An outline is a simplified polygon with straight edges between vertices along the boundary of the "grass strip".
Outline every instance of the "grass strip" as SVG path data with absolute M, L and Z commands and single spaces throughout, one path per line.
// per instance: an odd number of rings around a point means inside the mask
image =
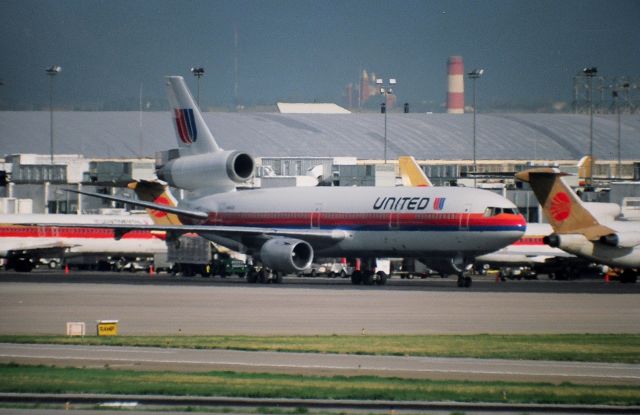
M 422 380 L 364 376 L 338 376 L 330 377 L 275 374 L 258 374 L 214 371 L 205 373 L 145 372 L 125 370 L 67 368 L 4 364 L 0 366 L 0 391 L 16 393 L 74 393 L 145 394 L 271 398 L 334 399 L 487 402 L 605 405 L 627 406 L 640 404 L 640 387 L 624 385 L 582 385 L 567 383 L 556 385 L 548 383 L 453 381 Z
M 0 336 L 0 342 L 19 343 L 130 346 L 186 348 L 199 349 L 220 349 L 254 351 L 302 352 L 350 354 L 478 358 L 535 360 L 608 362 L 613 363 L 640 363 L 640 334 L 550 334 L 528 335 L 481 335 L 443 335 L 331 336 L 127 336 L 105 337 L 25 336 Z

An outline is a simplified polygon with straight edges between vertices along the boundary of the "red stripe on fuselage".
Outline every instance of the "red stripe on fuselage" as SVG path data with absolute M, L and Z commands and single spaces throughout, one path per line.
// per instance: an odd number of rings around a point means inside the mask
M 34 226 L 12 225 L 10 226 L 4 225 L 0 227 L 0 237 L 12 237 L 35 238 L 41 237 L 54 238 L 79 238 L 102 239 L 115 239 L 115 230 L 106 228 L 86 228 L 66 227 Z M 151 239 L 158 238 L 149 231 L 133 230 L 123 234 L 122 239 Z
M 207 224 L 212 225 L 239 226 L 299 227 L 303 228 L 310 226 L 313 217 L 313 223 L 327 228 L 336 227 L 370 226 L 372 227 L 389 225 L 411 227 L 431 227 L 436 226 L 449 227 L 462 225 L 466 227 L 507 227 L 522 226 L 523 230 L 526 224 L 521 215 L 502 214 L 487 218 L 484 214 L 446 213 L 400 213 L 396 212 L 374 213 L 338 213 L 316 212 L 263 212 L 259 213 L 249 212 L 211 212 Z
M 544 236 L 523 236 L 523 237 L 514 243 L 514 245 L 518 245 L 537 246 L 546 245 L 543 241 Z

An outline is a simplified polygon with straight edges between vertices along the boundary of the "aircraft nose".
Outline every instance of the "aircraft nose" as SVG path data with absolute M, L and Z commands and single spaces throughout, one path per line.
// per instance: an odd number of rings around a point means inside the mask
M 514 225 L 520 229 L 523 234 L 526 230 L 527 224 L 525 217 L 521 214 L 516 214 L 514 220 Z

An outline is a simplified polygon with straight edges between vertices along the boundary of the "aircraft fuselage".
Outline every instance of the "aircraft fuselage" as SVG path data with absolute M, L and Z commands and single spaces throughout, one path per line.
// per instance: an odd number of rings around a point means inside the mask
M 335 243 L 316 246 L 316 254 L 324 256 L 357 256 L 361 257 L 445 255 L 460 253 L 470 256 L 494 251 L 519 239 L 526 229 L 525 220 L 508 200 L 486 190 L 457 188 L 355 187 L 316 187 L 312 188 L 280 188 L 216 194 L 193 200 L 187 203 L 189 208 L 209 211 L 209 218 L 203 225 L 272 228 L 277 229 L 342 232 L 345 237 L 337 238 Z M 244 243 L 250 250 L 252 241 L 245 239 Z

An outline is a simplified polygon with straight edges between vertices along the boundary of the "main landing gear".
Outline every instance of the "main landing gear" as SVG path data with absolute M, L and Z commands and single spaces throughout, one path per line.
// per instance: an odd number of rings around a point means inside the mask
M 373 284 L 381 285 L 385 285 L 387 281 L 387 275 L 383 271 L 379 271 L 375 273 L 370 271 L 362 270 L 358 271 L 354 271 L 351 276 L 351 280 L 352 284 L 357 285 L 361 284 L 368 285 L 375 285 Z
M 357 285 L 363 284 L 364 285 L 386 285 L 388 274 L 381 270 L 376 270 L 377 263 L 375 259 L 368 259 L 366 260 L 350 260 L 350 262 L 355 264 L 360 263 L 359 269 L 354 270 L 351 276 L 351 280 L 352 284 Z
M 457 285 L 458 287 L 465 288 L 469 288 L 472 284 L 472 278 L 465 272 L 461 272 L 458 274 Z
M 265 283 L 272 283 L 277 284 L 282 283 L 283 278 L 281 272 L 274 271 L 268 268 L 264 267 L 257 269 L 253 266 L 247 274 L 247 282 L 252 283 L 258 283 L 256 282 Z

